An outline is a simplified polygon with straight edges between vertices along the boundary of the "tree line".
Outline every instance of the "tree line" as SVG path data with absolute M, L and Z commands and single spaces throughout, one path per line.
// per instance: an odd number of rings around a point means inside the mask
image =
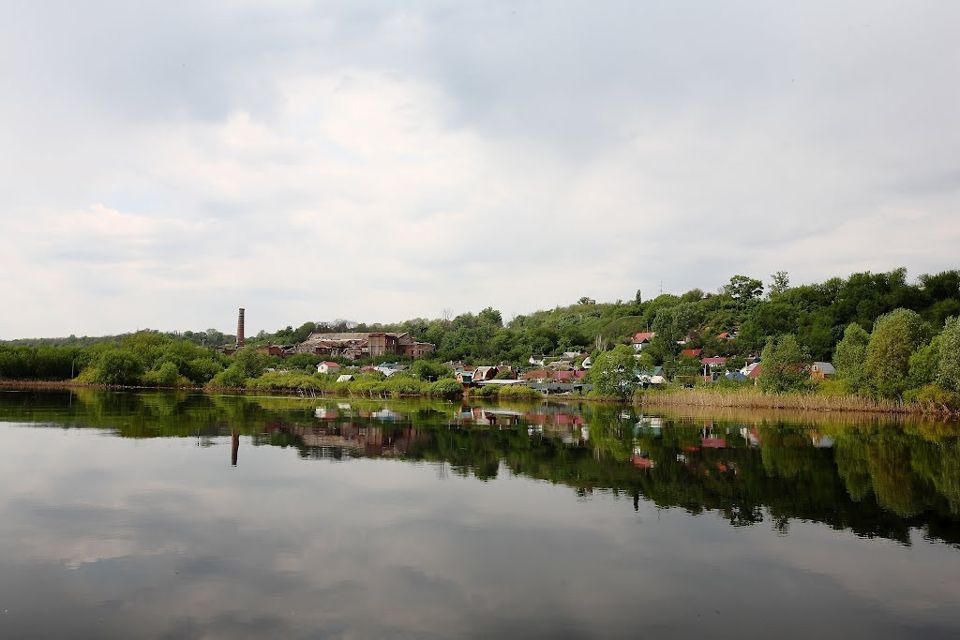
M 271 333 L 260 332 L 249 345 L 292 344 L 303 340 L 313 331 L 397 331 L 436 344 L 435 360 L 524 364 L 531 355 L 577 351 L 598 356 L 628 342 L 638 330 L 657 333 L 644 352 L 645 364 L 663 367 L 668 376 L 697 374 L 699 363 L 682 357 L 682 349 L 702 348 L 702 356 L 725 355 L 732 369 L 764 351 L 764 388 L 773 392 L 794 389 L 808 378 L 802 368 L 812 360 L 835 361 L 849 391 L 885 397 L 902 396 L 908 392 L 935 394 L 937 389 L 957 392 L 957 319 L 960 315 L 960 270 L 921 275 L 909 283 L 905 268 L 883 273 L 860 273 L 815 284 L 791 286 L 786 272 L 773 273 L 766 285 L 759 279 L 736 274 L 716 293 L 693 289 L 680 295 L 662 294 L 645 301 L 639 290 L 632 300 L 600 303 L 585 295 L 572 305 L 520 315 L 505 322 L 501 312 L 493 308 L 439 319 L 420 318 L 388 324 L 308 322 Z M 37 340 L 0 344 L 0 379 L 77 380 L 104 384 L 205 385 L 218 377 L 225 387 L 260 375 L 270 366 L 307 370 L 321 358 L 304 354 L 281 361 L 245 349 L 230 357 L 214 348 L 231 342 L 232 337 L 212 329 L 204 332 L 165 333 L 145 331 L 123 336 Z

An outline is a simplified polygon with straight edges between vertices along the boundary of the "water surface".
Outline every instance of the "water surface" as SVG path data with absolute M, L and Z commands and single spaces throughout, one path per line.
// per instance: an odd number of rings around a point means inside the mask
M 0 637 L 178 638 L 559 637 L 742 637 L 960 638 L 960 440 L 956 426 L 869 418 L 836 420 L 669 418 L 595 405 L 474 406 L 448 403 L 250 398 L 208 395 L 4 392 L 0 394 Z

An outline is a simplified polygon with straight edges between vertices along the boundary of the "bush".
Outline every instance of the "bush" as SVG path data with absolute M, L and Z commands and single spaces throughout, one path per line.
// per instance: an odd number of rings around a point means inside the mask
M 274 371 L 265 373 L 259 377 L 246 380 L 245 384 L 246 388 L 261 390 L 279 390 L 322 391 L 325 387 L 324 382 L 315 375 L 299 372 Z
M 443 378 L 431 384 L 429 388 L 429 395 L 433 397 L 446 398 L 458 398 L 463 396 L 463 386 L 457 380 L 450 378 Z
M 398 374 L 394 374 L 388 378 L 383 382 L 383 386 L 386 392 L 395 397 L 404 396 L 426 395 L 431 387 L 430 384 L 408 375 Z
M 952 391 L 946 390 L 934 384 L 930 384 L 917 389 L 912 389 L 904 392 L 904 401 L 918 404 L 931 411 L 949 413 L 955 413 L 960 412 L 960 394 Z
M 817 383 L 816 390 L 817 394 L 827 397 L 840 397 L 847 396 L 851 394 L 850 386 L 847 379 L 841 378 L 825 378 Z
M 140 384 L 144 371 L 144 366 L 134 353 L 126 349 L 117 348 L 103 352 L 97 360 L 89 375 L 89 380 L 98 384 L 111 385 L 124 385 L 128 386 Z
M 543 394 L 537 390 L 526 386 L 518 385 L 512 385 L 500 388 L 497 397 L 502 400 L 538 400 L 543 398 Z
M 198 357 L 189 361 L 183 371 L 184 375 L 196 384 L 205 384 L 224 369 L 220 363 L 211 359 Z
M 450 368 L 443 364 L 435 361 L 427 360 L 417 360 L 412 365 L 411 370 L 415 376 L 421 380 L 431 382 L 451 376 L 452 372 Z
M 383 375 L 376 374 L 364 374 L 358 376 L 345 385 L 348 392 L 352 395 L 375 397 L 381 397 L 387 393 Z
M 176 365 L 170 361 L 162 363 L 159 368 L 147 372 L 143 377 L 143 381 L 146 385 L 164 387 L 174 387 L 178 385 L 180 376 Z
M 240 388 L 246 385 L 247 377 L 242 369 L 235 365 L 231 366 L 217 374 L 210 380 L 206 386 L 210 388 Z
M 487 385 L 471 390 L 471 395 L 480 398 L 493 398 L 498 396 L 500 390 L 501 390 L 499 386 L 490 385 Z

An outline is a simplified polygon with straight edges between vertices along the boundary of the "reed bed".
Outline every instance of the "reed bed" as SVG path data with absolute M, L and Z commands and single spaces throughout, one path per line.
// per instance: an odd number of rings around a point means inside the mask
M 916 404 L 908 404 L 898 400 L 879 400 L 853 395 L 829 396 L 814 394 L 766 394 L 753 389 L 712 390 L 694 389 L 683 389 L 674 391 L 650 391 L 638 395 L 636 401 L 643 406 L 657 407 L 662 406 L 706 407 L 762 409 L 783 409 L 810 412 L 859 412 L 905 414 L 922 414 L 928 412 L 924 405 Z

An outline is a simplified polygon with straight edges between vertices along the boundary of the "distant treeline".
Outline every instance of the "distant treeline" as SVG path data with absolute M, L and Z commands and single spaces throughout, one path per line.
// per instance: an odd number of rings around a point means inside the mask
M 416 319 L 394 324 L 308 323 L 255 337 L 249 345 L 291 344 L 304 340 L 313 330 L 404 331 L 437 345 L 436 360 L 524 364 L 531 355 L 581 351 L 597 356 L 629 341 L 636 331 L 653 331 L 657 334 L 643 352 L 645 364 L 662 365 L 668 376 L 697 365 L 680 358 L 681 348 L 703 348 L 702 356 L 728 355 L 732 367 L 765 349 L 767 391 L 788 392 L 806 378 L 801 366 L 812 360 L 835 361 L 846 383 L 843 391 L 892 398 L 935 384 L 954 394 L 953 381 L 960 379 L 957 344 L 960 325 L 947 319 L 960 316 L 960 270 L 921 276 L 909 284 L 904 268 L 886 273 L 861 273 L 816 284 L 791 287 L 786 273 L 775 273 L 766 287 L 762 281 L 737 274 L 716 294 L 694 289 L 681 295 L 663 294 L 645 301 L 639 291 L 633 300 L 599 304 L 585 296 L 572 305 L 518 316 L 505 324 L 500 312 L 492 308 L 447 319 Z M 281 361 L 247 348 L 228 358 L 214 348 L 233 338 L 214 330 L 170 334 L 148 331 L 100 339 L 74 337 L 26 344 L 0 344 L 0 378 L 23 380 L 67 380 L 114 385 L 183 386 L 187 385 L 246 386 L 271 367 L 309 372 L 321 358 L 304 353 Z M 422 382 L 433 382 L 442 375 L 436 372 L 417 376 Z
M 591 352 L 621 343 L 627 343 L 635 332 L 652 331 L 658 333 L 649 349 L 657 365 L 679 353 L 678 340 L 687 340 L 686 348 L 704 348 L 703 356 L 759 354 L 769 338 L 791 333 L 814 360 L 829 361 L 848 324 L 855 323 L 870 332 L 877 317 L 899 308 L 914 310 L 934 331 L 942 327 L 947 317 L 960 315 L 960 270 L 920 276 L 909 284 L 905 268 L 885 273 L 857 273 L 846 279 L 836 277 L 823 283 L 791 287 L 787 273 L 774 274 L 766 286 L 760 280 L 738 275 L 715 294 L 695 288 L 681 295 L 662 294 L 646 301 L 639 290 L 633 300 L 597 303 L 586 296 L 569 306 L 520 315 L 505 324 L 500 311 L 489 307 L 476 314 L 467 313 L 448 319 L 416 319 L 390 324 L 308 323 L 256 336 L 256 343 L 294 344 L 303 340 L 313 331 L 404 331 L 437 345 L 436 357 L 443 361 L 453 360 L 524 363 L 531 354 L 552 354 L 576 350 Z M 738 330 L 735 341 L 718 339 L 719 333 Z

